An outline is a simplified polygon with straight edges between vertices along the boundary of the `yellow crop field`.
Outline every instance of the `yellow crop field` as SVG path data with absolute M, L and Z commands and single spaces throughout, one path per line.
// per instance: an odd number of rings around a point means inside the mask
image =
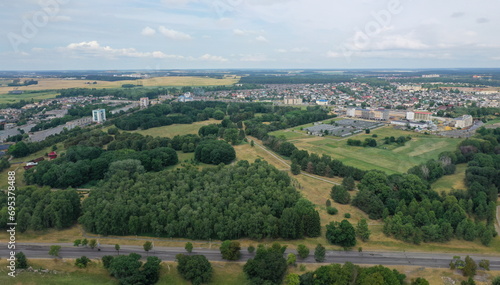
M 34 85 L 14 87 L 8 87 L 6 86 L 0 87 L 0 94 L 8 94 L 9 91 L 16 90 L 48 90 L 74 88 L 119 88 L 124 84 L 142 85 L 145 87 L 162 87 L 197 86 L 208 86 L 231 85 L 236 83 L 239 81 L 239 77 L 233 76 L 227 76 L 221 79 L 206 77 L 184 76 L 171 76 L 167 77 L 157 77 L 153 78 L 118 81 L 110 82 L 112 81 L 73 80 L 69 80 L 54 78 L 38 79 L 38 84 Z M 23 78 L 21 81 L 26 80 L 30 78 Z

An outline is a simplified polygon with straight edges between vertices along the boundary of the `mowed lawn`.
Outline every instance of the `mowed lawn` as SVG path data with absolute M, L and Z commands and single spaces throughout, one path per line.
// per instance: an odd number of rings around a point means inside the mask
M 220 124 L 221 120 L 210 119 L 205 121 L 195 122 L 191 124 L 176 124 L 165 126 L 147 129 L 148 130 L 140 130 L 132 131 L 146 136 L 147 135 L 155 137 L 167 137 L 172 138 L 177 135 L 194 134 L 198 134 L 198 130 L 203 126 L 214 124 Z
M 463 190 L 467 188 L 465 184 L 465 175 L 467 164 L 458 164 L 455 173 L 452 175 L 447 175 L 442 177 L 432 184 L 432 189 L 439 193 L 443 191 L 448 192 L 453 189 L 461 189 Z
M 376 169 L 384 171 L 390 174 L 406 172 L 410 168 L 431 159 L 436 159 L 441 152 L 455 150 L 461 139 L 446 138 L 407 131 L 397 130 L 389 126 L 373 130 L 369 134 L 360 134 L 345 138 L 339 138 L 330 136 L 324 137 L 311 136 L 307 135 L 297 127 L 292 130 L 278 131 L 270 134 L 277 136 L 283 136 L 293 143 L 300 149 L 304 149 L 320 155 L 325 154 L 342 161 L 348 165 L 360 168 L 366 170 Z M 354 139 L 363 141 L 367 138 L 372 138 L 373 133 L 377 135 L 376 139 L 378 144 L 376 148 L 348 146 L 347 139 Z M 396 137 L 403 136 L 410 136 L 412 139 L 403 146 L 398 146 L 394 144 L 388 145 L 383 145 L 383 138 L 392 136 Z

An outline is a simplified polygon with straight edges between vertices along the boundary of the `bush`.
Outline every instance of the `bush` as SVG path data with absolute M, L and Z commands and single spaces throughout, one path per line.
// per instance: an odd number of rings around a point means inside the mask
M 75 262 L 75 265 L 80 268 L 84 268 L 88 266 L 87 265 L 91 260 L 85 256 L 80 257 L 82 258 L 77 258 Z
M 349 213 L 345 213 L 344 216 L 346 218 L 351 218 L 351 214 Z
M 334 207 L 327 207 L 327 213 L 331 215 L 336 215 L 338 213 L 338 209 Z

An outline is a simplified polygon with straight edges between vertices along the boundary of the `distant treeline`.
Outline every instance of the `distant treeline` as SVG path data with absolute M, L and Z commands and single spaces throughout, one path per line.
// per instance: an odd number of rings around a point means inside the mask
M 331 75 L 317 74 L 312 75 L 278 75 L 252 75 L 243 77 L 240 79 L 240 83 L 257 84 L 320 84 L 333 83 L 350 82 L 353 77 L 351 76 Z

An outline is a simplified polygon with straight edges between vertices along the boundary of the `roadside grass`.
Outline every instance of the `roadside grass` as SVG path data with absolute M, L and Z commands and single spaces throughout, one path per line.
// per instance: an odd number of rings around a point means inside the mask
M 445 138 L 429 135 L 420 134 L 413 132 L 397 130 L 387 126 L 373 130 L 368 134 L 362 133 L 346 138 L 306 136 L 304 131 L 297 130 L 301 127 L 293 128 L 293 132 L 289 130 L 273 132 L 272 135 L 283 135 L 292 142 L 300 149 L 304 149 L 313 153 L 329 155 L 333 158 L 341 161 L 348 165 L 360 168 L 366 170 L 376 169 L 384 171 L 390 174 L 399 173 L 403 173 L 413 166 L 423 163 L 430 159 L 435 158 L 442 152 L 455 150 L 456 146 L 460 143 L 461 139 Z M 367 138 L 373 138 L 374 133 L 378 136 L 376 138 L 378 145 L 376 148 L 368 147 L 347 146 L 347 139 L 350 138 L 363 141 Z M 398 146 L 394 144 L 388 145 L 383 145 L 383 138 L 392 136 L 396 137 L 403 136 L 413 138 L 403 146 Z
M 442 177 L 432 184 L 432 189 L 439 193 L 443 191 L 447 193 L 454 189 L 461 189 L 463 190 L 467 188 L 465 184 L 465 172 L 468 164 L 458 164 L 455 173 L 451 175 L 446 175 Z
M 8 276 L 7 261 L 4 259 L 0 260 L 0 284 L 6 284 L 39 285 L 76 284 L 83 285 L 104 284 L 108 285 L 120 283 L 109 275 L 108 271 L 102 267 L 102 263 L 94 259 L 88 264 L 87 268 L 81 269 L 74 265 L 75 259 L 30 259 L 28 255 L 28 263 L 35 269 L 48 269 L 52 271 L 54 270 L 58 273 L 49 273 L 21 272 L 14 278 Z
M 111 285 L 118 284 L 118 280 L 110 276 L 108 271 L 102 267 L 102 261 L 94 259 L 85 269 L 77 268 L 74 264 L 74 259 L 29 259 L 29 264 L 35 269 L 44 269 L 55 270 L 56 274 L 52 273 L 19 272 L 15 279 L 7 275 L 7 260 L 0 260 L 0 284 L 38 285 L 79 284 L 85 285 L 100 284 Z M 413 266 L 390 266 L 389 264 L 388 268 L 397 270 L 401 273 L 406 275 L 406 281 L 410 282 L 418 277 L 424 277 L 431 284 L 448 284 L 443 279 L 452 280 L 457 283 L 467 280 L 459 272 L 444 268 L 428 268 Z M 226 285 L 245 285 L 250 284 L 247 279 L 243 271 L 244 262 L 210 262 L 214 271 L 212 279 L 209 284 Z M 162 285 L 188 285 L 192 283 L 187 281 L 177 272 L 177 263 L 169 261 L 161 263 L 160 278 L 157 284 Z M 500 271 L 488 271 L 478 270 L 476 277 L 476 284 L 481 285 L 489 284 L 490 280 L 496 276 L 500 275 Z M 289 266 L 286 274 L 295 273 L 300 275 L 308 272 L 313 271 L 327 264 L 320 263 L 316 264 L 304 264 L 305 270 L 301 271 L 299 266 Z M 373 265 L 359 265 L 362 267 L 368 267 Z M 301 264 L 299 259 L 297 264 Z
M 140 130 L 130 131 L 133 132 L 138 133 L 145 136 L 148 135 L 155 137 L 167 137 L 172 138 L 177 135 L 194 134 L 198 134 L 198 130 L 203 126 L 214 124 L 219 124 L 222 120 L 208 119 L 210 120 L 195 122 L 191 124 L 176 124 L 165 126 L 147 129 L 148 130 Z

